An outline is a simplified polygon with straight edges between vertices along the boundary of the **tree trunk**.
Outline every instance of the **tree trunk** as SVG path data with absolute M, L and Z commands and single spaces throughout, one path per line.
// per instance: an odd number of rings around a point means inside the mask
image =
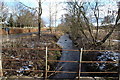
M 41 17 L 42 11 L 41 4 L 41 0 L 39 0 L 38 5 L 39 3 L 39 7 L 38 18 L 38 35 L 40 39 L 41 31 Z

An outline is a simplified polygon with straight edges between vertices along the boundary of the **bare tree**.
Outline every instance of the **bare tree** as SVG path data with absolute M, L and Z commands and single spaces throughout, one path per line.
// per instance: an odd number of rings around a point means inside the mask
M 55 28 L 57 23 L 57 19 L 58 9 L 57 10 L 58 6 L 59 3 L 55 2 L 53 4 L 50 0 L 49 5 L 49 28 L 52 34 L 52 29 L 53 25 Z
M 1 18 L 0 16 L 2 23 L 3 28 L 4 27 L 5 21 L 8 15 L 8 9 L 4 2 L 0 2 L 0 10 Z
M 116 19 L 116 23 L 114 24 L 117 24 L 118 20 L 119 22 L 120 16 L 120 2 L 118 2 L 118 15 Z
M 108 15 L 106 16 L 105 16 L 102 22 L 102 24 L 109 24 L 113 22 L 114 20 L 114 16 L 110 16 Z
M 55 7 L 55 26 L 56 28 L 57 16 L 57 12 L 58 14 L 57 7 L 58 9 L 58 4 L 56 2 Z
M 40 4 L 42 4 L 41 0 L 39 0 L 38 3 L 38 11 L 37 8 L 34 8 L 27 6 L 21 2 L 18 3 L 20 3 L 26 7 L 27 8 L 32 9 L 30 10 L 35 10 L 36 13 L 37 11 L 38 17 L 38 35 L 40 38 L 41 34 L 41 24 L 42 20 L 41 22 L 42 9 L 42 5 Z
M 39 7 L 38 16 L 38 34 L 40 38 L 41 32 L 40 34 L 41 30 L 41 19 L 42 11 L 41 0 L 39 0 L 38 5 L 39 3 Z
M 120 2 L 118 2 L 118 15 L 116 21 L 116 25 L 117 23 L 120 19 Z M 119 68 L 118 68 L 119 80 L 120 80 L 120 55 L 119 53 L 118 60 L 119 58 L 118 64 Z M 118 34 L 118 38 L 120 41 L 120 36 L 119 38 L 120 32 L 120 22 L 119 24 L 118 27 L 119 25 L 118 29 L 119 33 Z M 120 43 L 118 43 L 118 50 L 120 50 Z
M 53 20 L 52 17 L 53 19 L 52 12 L 52 8 L 51 10 L 52 6 L 52 4 L 53 3 L 49 2 L 49 27 L 52 34 L 52 24 Z
M 97 40 L 99 29 L 99 11 L 98 2 L 96 0 L 96 4 L 94 10 L 94 15 L 96 19 L 97 24 L 96 29 L 96 34 L 95 39 Z
M 1 21 L 0 22 L 2 22 L 2 26 L 3 28 L 8 14 L 8 9 L 4 2 L 1 2 L 0 0 L 0 16 L 1 14 L 0 19 Z M 4 76 L 3 75 L 2 66 L 2 52 L 0 52 L 0 77 Z M 2 40 L 0 43 L 0 49 L 2 49 L 2 46 L 1 48 L 2 44 Z M 0 36 L 1 38 L 3 37 L 1 36 Z
M 71 31 L 72 33 L 73 31 L 72 35 L 75 36 L 75 40 L 78 36 L 82 36 L 80 35 L 84 36 L 84 39 L 85 37 L 89 45 L 93 47 L 90 48 L 94 48 L 98 47 L 104 43 L 105 43 L 105 42 L 111 35 L 116 27 L 117 23 L 119 19 L 119 13 L 118 15 L 116 21 L 115 25 L 112 27 L 108 33 L 109 34 L 104 35 L 106 36 L 102 38 L 100 42 L 99 40 L 99 43 L 97 38 L 99 37 L 98 33 L 99 35 L 98 31 L 99 31 L 98 19 L 99 21 L 99 9 L 98 2 L 96 2 L 96 4 L 93 10 L 94 10 L 94 15 L 96 19 L 97 23 L 96 30 L 96 34 L 95 36 L 92 30 L 92 26 L 89 21 L 89 20 L 86 15 L 86 10 L 85 12 L 86 5 L 84 4 L 88 4 L 87 3 L 79 1 L 80 0 L 75 0 L 71 2 L 67 2 L 68 5 L 67 10 L 69 14 L 68 13 L 69 17 L 68 19 L 67 17 L 68 22 L 70 22 L 69 27 L 70 25 Z M 119 11 L 118 9 L 118 14 L 119 12 Z M 81 31 L 81 35 L 80 33 Z
M 9 19 L 8 24 L 9 27 L 13 27 L 14 26 L 14 22 L 13 15 L 11 14 Z

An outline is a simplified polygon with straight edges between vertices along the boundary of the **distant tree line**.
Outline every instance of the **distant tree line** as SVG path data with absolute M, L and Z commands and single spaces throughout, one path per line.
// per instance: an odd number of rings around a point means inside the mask
M 2 25 L 4 28 L 5 26 L 12 27 L 37 27 L 38 25 L 38 15 L 37 15 L 35 10 L 32 10 L 26 7 L 18 2 L 15 3 L 14 6 L 11 7 L 11 9 L 12 9 L 10 13 L 9 14 L 9 9 L 6 3 L 4 2 L 0 2 L 0 11 L 1 13 L 0 14 L 3 16 L 0 17 L 2 22 L 3 22 Z M 42 19 L 41 21 L 41 25 L 43 28 L 44 24 L 44 22 Z

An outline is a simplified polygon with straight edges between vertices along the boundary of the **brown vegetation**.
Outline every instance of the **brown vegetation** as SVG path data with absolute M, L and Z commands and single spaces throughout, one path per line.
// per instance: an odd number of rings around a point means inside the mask
M 12 49 L 5 50 L 3 49 L 2 54 L 3 52 L 2 59 L 4 60 L 3 65 L 3 69 L 15 69 L 18 71 L 5 71 L 3 72 L 4 76 L 9 76 L 7 77 L 14 76 L 25 76 L 36 77 L 34 76 L 39 77 L 43 77 L 44 75 L 45 74 L 41 72 L 27 71 L 21 71 L 24 70 L 45 70 L 45 50 L 34 50 L 34 48 L 46 49 L 45 48 L 47 45 L 49 49 L 50 48 L 56 48 L 60 49 L 60 48 L 56 43 L 57 40 L 55 36 L 56 35 L 44 34 L 39 40 L 38 36 L 29 36 L 25 38 L 20 38 L 13 42 L 10 42 L 4 43 L 3 48 L 10 48 L 14 48 Z M 61 55 L 60 51 L 49 51 L 48 54 L 48 60 L 54 60 L 58 59 Z M 50 70 L 54 70 L 56 66 L 56 62 L 48 62 L 48 69 Z M 27 50 L 21 49 L 23 50 L 13 49 L 15 48 L 33 48 L 33 50 Z M 9 60 L 6 61 L 5 59 L 14 59 L 13 61 Z

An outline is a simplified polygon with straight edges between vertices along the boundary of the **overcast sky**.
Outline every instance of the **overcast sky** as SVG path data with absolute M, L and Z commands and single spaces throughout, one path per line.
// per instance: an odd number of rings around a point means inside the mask
M 58 10 L 57 17 L 57 24 L 61 23 L 60 22 L 61 15 L 65 14 L 66 12 L 67 11 L 63 10 L 63 7 L 65 7 L 65 4 L 60 4 L 58 3 L 69 1 L 73 1 L 71 0 L 42 0 L 42 4 L 43 12 L 42 17 L 46 22 L 47 27 L 49 24 L 49 3 L 52 2 L 52 13 L 56 12 L 55 11 L 55 6 L 54 8 L 55 3 L 59 4 L 57 6 L 57 12 Z M 90 2 L 99 1 L 104 3 L 105 4 L 105 8 L 104 6 L 103 11 L 107 11 L 105 10 L 110 7 L 107 5 L 111 5 L 110 8 L 112 9 L 116 8 L 117 11 L 116 2 L 119 1 L 120 1 L 120 0 L 78 0 L 81 1 L 88 2 L 89 1 Z M 14 1 L 19 1 L 28 6 L 33 7 L 38 7 L 38 0 L 1 0 L 5 2 L 6 2 L 10 5 L 12 5 L 12 3 L 16 2 Z

